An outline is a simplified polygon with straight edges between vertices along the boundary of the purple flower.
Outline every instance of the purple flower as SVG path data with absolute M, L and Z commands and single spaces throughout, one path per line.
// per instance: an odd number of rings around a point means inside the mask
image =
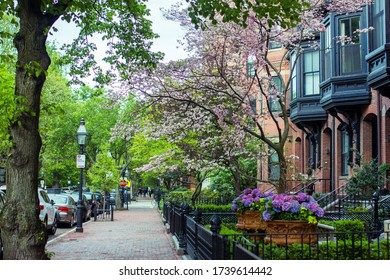
M 311 196 L 308 195 L 304 193 L 299 193 L 297 196 L 298 203 L 299 202 L 305 202 L 309 201 Z
M 247 195 L 251 193 L 252 191 L 252 189 L 248 188 L 246 189 L 245 189 L 243 193 L 245 194 L 243 195 Z
M 293 201 L 291 205 L 290 212 L 293 213 L 299 213 L 300 211 L 301 206 L 298 201 Z
M 242 201 L 245 207 L 248 207 L 252 204 L 253 200 L 251 199 L 247 199 Z
M 264 221 L 270 221 L 271 219 L 272 218 L 270 213 L 266 211 L 264 211 L 262 215 Z

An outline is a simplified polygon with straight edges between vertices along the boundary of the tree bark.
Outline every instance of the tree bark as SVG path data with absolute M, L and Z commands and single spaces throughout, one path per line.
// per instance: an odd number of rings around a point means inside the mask
M 41 145 L 41 140 L 39 132 L 40 100 L 43 85 L 46 78 L 46 72 L 50 64 L 50 58 L 46 50 L 46 41 L 49 28 L 59 17 L 41 12 L 40 1 L 19 0 L 18 15 L 20 19 L 20 29 L 14 40 L 18 53 L 18 59 L 16 67 L 15 96 L 18 106 L 18 113 L 9 128 L 12 144 L 8 157 L 7 168 L 7 200 L 0 218 L 1 233 L 4 244 L 4 259 L 47 259 L 45 248 L 47 238 L 45 228 L 39 217 L 38 181 L 39 161 L 39 156 Z
M 287 162 L 286 158 L 284 154 L 283 148 L 281 148 L 281 151 L 277 151 L 279 158 L 279 160 L 280 176 L 276 187 L 277 193 L 285 193 L 287 190 Z
M 231 162 L 230 171 L 234 179 L 234 186 L 235 194 L 238 195 L 242 192 L 242 178 L 240 173 L 238 169 L 239 169 L 239 163 L 237 157 L 235 157 L 233 156 L 230 161 Z

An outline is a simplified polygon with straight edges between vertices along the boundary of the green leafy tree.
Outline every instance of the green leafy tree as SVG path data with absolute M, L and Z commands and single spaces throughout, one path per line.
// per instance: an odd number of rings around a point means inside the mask
M 219 17 L 221 17 L 223 22 L 234 22 L 244 27 L 247 27 L 247 20 L 250 15 L 255 13 L 258 18 L 267 18 L 267 22 L 269 26 L 279 25 L 283 28 L 295 26 L 295 24 L 300 20 L 301 12 L 309 7 L 308 1 L 271 0 L 254 1 L 250 0 L 186 0 L 186 2 L 190 3 L 189 11 L 189 15 L 197 28 L 199 27 L 206 28 L 208 20 L 213 24 L 215 24 L 219 21 Z
M 96 81 L 103 83 L 108 82 L 116 72 L 121 76 L 128 76 L 141 66 L 154 67 L 161 55 L 150 52 L 152 41 L 156 36 L 151 29 L 151 22 L 145 18 L 150 13 L 142 1 L 134 0 L 119 0 L 105 1 L 83 0 L 66 0 L 62 1 L 46 0 L 3 0 L 0 5 L 0 17 L 11 14 L 19 19 L 19 28 L 17 33 L 13 38 L 17 52 L 17 61 L 14 66 L 15 74 L 14 100 L 16 100 L 18 114 L 14 115 L 8 129 L 12 145 L 8 152 L 7 167 L 7 202 L 0 215 L 1 235 L 4 245 L 4 259 L 48 259 L 45 252 L 46 238 L 42 238 L 44 231 L 44 227 L 39 218 L 37 187 L 39 167 L 39 155 L 42 143 L 39 131 L 40 107 L 43 87 L 47 78 L 48 69 L 51 62 L 47 47 L 47 39 L 49 35 L 57 30 L 52 29 L 55 22 L 60 19 L 69 22 L 75 22 L 80 31 L 80 35 L 75 40 L 72 45 L 67 47 L 67 54 L 73 58 L 65 61 L 71 63 L 71 74 L 79 74 L 80 78 L 91 74 L 91 68 L 96 74 Z M 96 62 L 93 52 L 97 47 L 89 38 L 96 33 L 100 33 L 103 40 L 109 40 L 109 50 L 105 59 L 114 68 L 105 75 Z
M 68 178 L 74 183 L 78 181 L 78 171 L 75 167 L 75 156 L 78 152 L 78 148 L 76 138 L 76 132 L 81 118 L 85 118 L 88 135 L 88 142 L 86 147 L 87 163 L 87 169 L 91 167 L 96 160 L 97 154 L 110 139 L 110 130 L 114 126 L 118 112 L 118 105 L 112 105 L 109 98 L 103 93 L 98 94 L 96 89 L 84 87 L 76 91 L 72 91 L 64 86 L 65 90 L 60 87 L 54 86 L 47 100 L 43 100 L 42 104 L 42 108 L 48 107 L 50 114 L 43 114 L 41 121 L 41 135 L 43 140 L 42 153 L 41 151 L 42 164 L 41 168 L 44 172 L 47 186 L 63 186 L 67 184 Z M 51 76 L 49 73 L 48 82 Z M 61 79 L 57 78 L 56 83 Z M 59 104 L 56 109 L 56 104 Z
M 89 188 L 93 191 L 108 192 L 115 189 L 118 185 L 119 179 L 117 167 L 115 161 L 109 152 L 109 145 L 104 146 L 106 147 L 102 147 L 102 150 L 98 152 L 97 156 L 96 161 L 88 171 L 87 174 L 89 180 L 91 184 Z
M 389 163 L 384 163 L 379 166 L 376 159 L 372 159 L 369 161 L 365 161 L 363 160 L 360 166 L 355 166 L 353 169 L 354 172 L 352 176 L 347 179 L 346 186 L 346 192 L 351 195 L 364 198 L 371 198 L 372 194 L 377 191 L 384 187 L 389 180 L 388 173 L 389 175 L 390 167 Z

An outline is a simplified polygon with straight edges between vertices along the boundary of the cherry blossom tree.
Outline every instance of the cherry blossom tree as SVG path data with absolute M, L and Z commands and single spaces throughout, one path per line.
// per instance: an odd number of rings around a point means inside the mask
M 256 149 L 250 150 L 250 142 L 246 139 L 242 139 L 237 135 L 226 133 L 225 129 L 221 128 L 215 118 L 200 108 L 195 106 L 188 105 L 172 100 L 165 99 L 169 102 L 160 102 L 155 105 L 152 116 L 149 120 L 148 124 L 144 127 L 143 133 L 151 140 L 163 139 L 174 145 L 168 150 L 161 150 L 161 152 L 153 156 L 148 163 L 137 169 L 140 172 L 149 172 L 159 170 L 160 172 L 180 174 L 193 177 L 195 180 L 196 190 L 193 197 L 194 201 L 199 194 L 204 180 L 209 177 L 211 171 L 220 169 L 229 171 L 235 179 L 235 188 L 237 193 L 241 191 L 242 164 L 240 164 L 240 157 L 250 157 L 252 151 L 252 158 Z

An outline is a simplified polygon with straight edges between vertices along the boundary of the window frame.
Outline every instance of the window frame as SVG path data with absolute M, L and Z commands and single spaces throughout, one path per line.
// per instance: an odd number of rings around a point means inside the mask
M 370 46 L 372 51 L 379 48 L 385 44 L 386 42 L 386 30 L 385 19 L 386 21 L 385 12 L 385 0 L 376 0 L 371 4 L 370 11 L 371 25 L 374 29 L 371 32 L 371 42 Z
M 361 29 L 362 23 L 362 18 L 360 14 L 354 14 L 347 17 L 342 17 L 338 18 L 337 22 L 338 26 L 338 31 L 337 35 L 341 37 L 348 36 L 346 37 L 351 38 L 351 43 L 345 40 L 341 40 L 338 43 L 338 67 L 339 75 L 349 75 L 363 72 L 363 60 L 362 39 L 363 39 L 360 33 L 358 35 L 354 35 L 356 30 Z M 357 19 L 359 25 L 355 30 L 355 26 L 353 21 Z
M 275 150 L 271 147 L 269 147 L 268 166 L 268 179 L 271 181 L 277 181 L 280 176 L 280 170 L 279 159 L 278 155 Z
M 281 112 L 282 110 L 279 100 L 273 101 L 278 97 L 274 97 L 274 95 L 268 97 L 269 106 L 270 112 L 275 113 Z M 282 81 L 280 77 L 278 76 L 273 76 L 271 77 L 272 81 L 272 84 L 276 85 L 276 89 L 280 99 L 282 86 Z M 276 81 L 278 82 L 275 82 Z
M 307 49 L 302 54 L 302 61 L 303 59 L 302 68 L 302 77 L 303 75 L 302 81 L 303 91 L 302 89 L 303 95 L 304 96 L 315 96 L 320 94 L 320 52 L 319 50 Z M 307 71 L 306 58 L 307 60 L 306 56 L 311 55 L 316 54 L 318 57 L 317 65 L 315 65 L 314 60 L 315 59 L 311 58 L 312 62 L 311 63 L 311 71 Z M 312 93 L 308 93 L 307 88 L 308 83 L 307 82 L 307 77 L 309 74 L 313 75 L 311 86 Z M 315 70 L 312 68 L 316 68 Z
M 343 128 L 340 130 L 341 134 L 341 143 L 340 141 L 341 147 L 340 151 L 341 161 L 341 175 L 344 176 L 348 176 L 349 172 L 350 154 L 351 148 L 350 134 L 347 129 L 348 128 Z

